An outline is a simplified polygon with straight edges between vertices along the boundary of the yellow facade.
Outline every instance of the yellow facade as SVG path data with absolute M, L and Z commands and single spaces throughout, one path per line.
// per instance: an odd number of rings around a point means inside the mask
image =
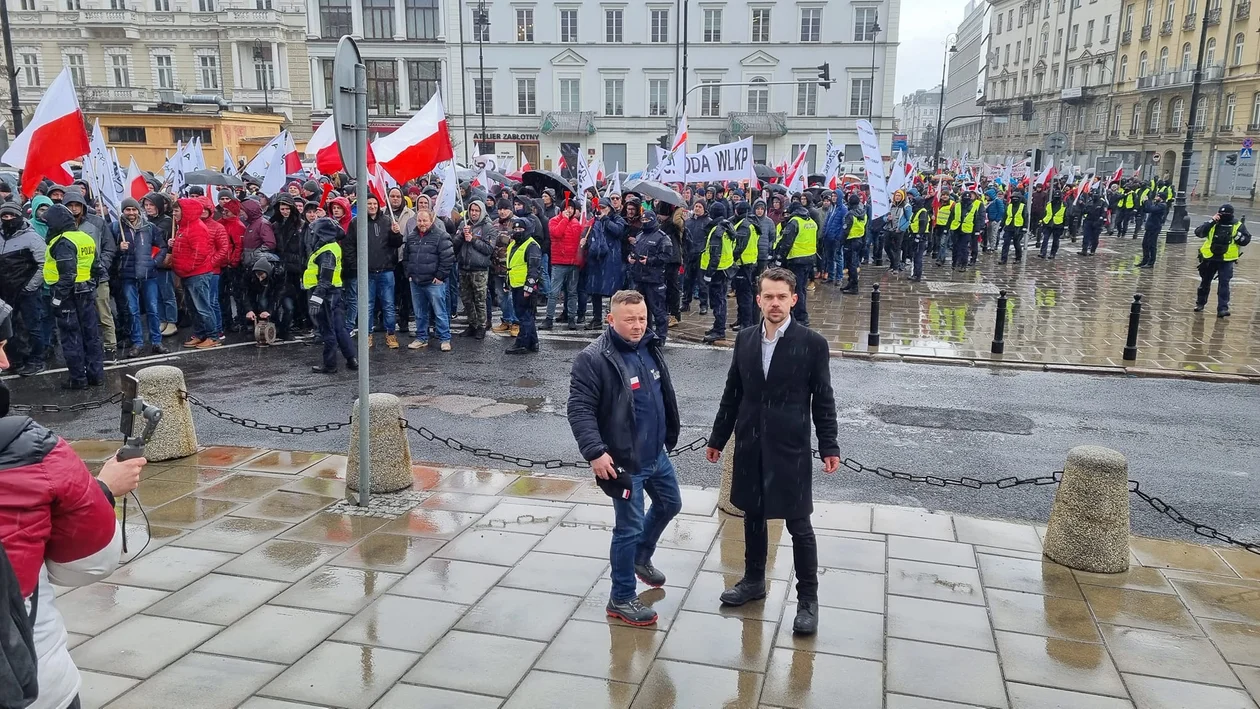
M 142 112 L 126 113 L 89 113 L 87 117 L 89 124 L 98 118 L 107 144 L 118 151 L 120 161 L 126 166 L 131 155 L 142 170 L 160 171 L 168 155 L 172 155 L 181 139 L 185 144 L 195 135 L 201 136 L 206 163 L 209 168 L 218 169 L 223 161 L 224 146 L 237 158 L 251 159 L 259 148 L 282 130 L 284 116 L 279 114 L 225 112 L 210 114 Z

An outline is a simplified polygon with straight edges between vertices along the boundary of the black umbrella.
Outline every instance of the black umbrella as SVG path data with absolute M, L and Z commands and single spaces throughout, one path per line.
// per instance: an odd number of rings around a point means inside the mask
M 558 174 L 554 172 L 543 170 L 531 170 L 523 172 L 521 180 L 522 184 L 533 187 L 540 193 L 545 189 L 549 188 L 553 189 L 558 197 L 575 191 L 568 181 Z
M 241 179 L 230 175 L 226 175 L 218 171 L 206 170 L 194 170 L 184 174 L 184 180 L 187 185 L 215 185 L 227 187 L 240 187 L 244 184 Z
M 754 164 L 754 172 L 757 178 L 762 179 L 771 179 L 780 177 L 778 173 L 772 168 L 766 165 L 757 163 L 759 164 Z
M 807 176 L 807 184 L 811 186 L 816 185 L 825 185 L 827 181 L 826 176 L 821 174 L 812 174 Z
M 768 191 L 786 194 L 787 190 L 785 186 L 781 184 L 773 183 L 763 183 L 762 187 Z
M 651 199 L 664 202 L 679 207 L 686 207 L 686 202 L 678 192 L 659 182 L 647 180 L 635 180 L 623 185 L 623 192 L 634 192 Z

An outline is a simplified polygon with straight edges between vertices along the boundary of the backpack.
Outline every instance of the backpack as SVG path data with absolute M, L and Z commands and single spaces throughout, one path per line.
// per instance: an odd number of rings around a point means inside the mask
M 33 703 L 38 695 L 37 673 L 38 665 L 34 644 L 33 631 L 38 591 L 32 594 L 31 607 L 28 613 L 15 572 L 0 542 L 0 603 L 5 604 L 4 612 L 0 619 L 0 709 L 23 709 Z

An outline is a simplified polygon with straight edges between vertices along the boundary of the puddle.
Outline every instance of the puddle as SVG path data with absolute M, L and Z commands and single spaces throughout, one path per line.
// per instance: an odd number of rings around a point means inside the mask
M 494 418 L 517 413 L 555 413 L 555 407 L 550 397 L 523 397 L 496 399 L 458 394 L 446 394 L 434 396 L 408 396 L 400 397 L 400 401 L 404 407 L 424 407 L 436 409 L 449 414 L 469 416 L 475 418 Z
M 520 377 L 512 382 L 512 386 L 523 388 L 534 388 L 542 386 L 543 382 L 542 380 L 530 377 Z

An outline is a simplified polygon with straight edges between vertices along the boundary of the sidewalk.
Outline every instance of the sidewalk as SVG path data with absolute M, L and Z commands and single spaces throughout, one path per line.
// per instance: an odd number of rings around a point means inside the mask
M 716 512 L 716 489 L 683 489 L 684 511 L 667 530 L 654 561 L 670 578 L 664 589 L 639 589 L 661 616 L 656 629 L 636 629 L 605 617 L 611 514 L 609 500 L 588 480 L 416 465 L 414 490 L 401 496 L 402 516 L 360 510 L 344 502 L 344 455 L 213 446 L 188 459 L 150 465 L 138 492 L 154 534 L 144 553 L 101 584 L 63 592 L 56 602 L 71 632 L 72 655 L 84 674 L 84 709 L 298 709 L 305 707 L 464 709 L 738 708 L 963 709 L 970 707 L 1029 709 L 1256 709 L 1260 691 L 1260 557 L 1242 551 L 1135 537 L 1131 571 L 1114 577 L 1074 572 L 1040 558 L 1042 530 L 1032 525 L 939 514 L 908 508 L 818 502 L 812 519 L 818 533 L 821 615 L 817 637 L 797 640 L 789 631 L 795 611 L 790 541 L 781 524 L 773 526 L 767 600 L 736 609 L 720 609 L 716 596 L 737 580 L 743 564 L 742 522 Z M 78 441 L 74 448 L 94 467 L 118 448 L 115 441 Z M 127 517 L 131 549 L 143 546 L 147 528 L 133 504 Z

